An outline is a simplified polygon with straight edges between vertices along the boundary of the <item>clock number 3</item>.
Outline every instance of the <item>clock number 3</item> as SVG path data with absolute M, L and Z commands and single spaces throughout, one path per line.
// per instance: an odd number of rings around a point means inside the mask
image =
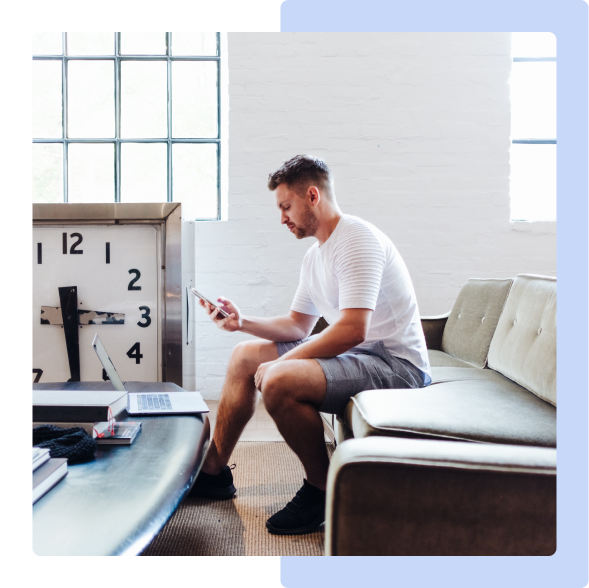
M 77 237 L 77 241 L 71 245 L 69 252 L 71 254 L 83 254 L 83 250 L 75 249 L 80 245 L 83 240 L 82 234 L 78 233 L 73 233 L 69 236 L 72 238 Z M 64 232 L 62 235 L 63 245 L 63 253 L 64 255 L 68 253 L 67 246 L 67 233 Z
M 143 354 L 140 353 L 140 344 L 141 343 L 137 342 L 126 353 L 129 358 L 134 359 L 135 359 L 136 363 L 136 364 L 140 364 L 140 359 L 143 358 Z
M 141 290 L 141 286 L 135 286 L 134 284 L 140 279 L 141 275 L 140 271 L 136 269 L 131 269 L 127 272 L 130 274 L 135 274 L 135 278 L 131 280 L 128 286 L 128 290 Z
M 151 323 L 150 310 L 150 308 L 146 306 L 142 306 L 138 308 L 143 312 L 140 318 L 145 319 L 146 322 L 139 322 L 137 323 L 140 327 L 144 328 L 148 327 Z

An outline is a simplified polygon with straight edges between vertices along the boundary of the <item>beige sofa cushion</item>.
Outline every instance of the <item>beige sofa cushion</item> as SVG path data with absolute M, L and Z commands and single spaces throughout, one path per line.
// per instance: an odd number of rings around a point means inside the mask
M 428 349 L 428 354 L 431 367 L 444 367 L 467 368 L 476 368 L 477 366 L 463 360 L 454 357 L 442 351 Z
M 358 393 L 347 406 L 343 419 L 356 438 L 372 436 L 414 437 L 556 447 L 556 409 L 500 374 L 489 370 L 458 370 L 466 376 L 471 374 L 473 378 L 457 381 L 445 381 L 420 389 L 373 390 Z
M 480 368 L 485 367 L 490 344 L 513 281 L 510 277 L 509 279 L 469 279 L 461 289 L 445 326 L 442 341 L 442 351 L 456 358 L 469 362 Z
M 542 276 L 518 275 L 515 279 L 489 350 L 489 367 L 498 371 L 532 392 L 540 398 L 556 406 L 556 279 Z

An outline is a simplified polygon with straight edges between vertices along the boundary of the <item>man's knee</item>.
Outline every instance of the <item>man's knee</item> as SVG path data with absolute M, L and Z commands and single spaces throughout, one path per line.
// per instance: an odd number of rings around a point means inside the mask
M 260 364 L 271 359 L 266 359 L 266 356 L 272 356 L 272 345 L 275 350 L 275 344 L 256 340 L 249 340 L 238 343 L 234 348 L 231 355 L 229 364 L 230 368 L 234 368 L 247 375 L 253 376 Z
M 293 382 L 293 374 L 288 362 L 280 362 L 270 366 L 265 372 L 261 390 L 264 401 L 264 405 L 270 414 L 277 411 L 289 400 L 294 400 L 291 393 Z

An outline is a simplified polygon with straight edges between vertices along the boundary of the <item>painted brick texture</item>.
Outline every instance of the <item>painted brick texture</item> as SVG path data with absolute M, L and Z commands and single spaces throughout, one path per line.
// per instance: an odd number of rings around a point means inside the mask
M 298 241 L 280 224 L 273 194 L 266 189 L 267 176 L 285 160 L 300 152 L 323 157 L 334 171 L 337 200 L 344 212 L 357 215 L 375 224 L 392 239 L 405 260 L 413 280 L 422 316 L 449 311 L 463 283 L 470 277 L 510 277 L 522 272 L 556 275 L 556 230 L 552 222 L 515 228 L 509 223 L 510 71 L 510 35 L 505 33 L 232 33 L 228 35 L 229 140 L 223 151 L 228 155 L 228 221 L 197 223 L 195 239 L 195 286 L 211 298 L 222 295 L 234 300 L 246 315 L 271 316 L 288 312 L 298 280 L 301 260 L 314 239 Z M 187 349 L 185 386 L 201 391 L 206 399 L 218 398 L 230 353 L 236 343 L 250 336 L 222 333 L 204 315 L 197 312 L 193 343 Z

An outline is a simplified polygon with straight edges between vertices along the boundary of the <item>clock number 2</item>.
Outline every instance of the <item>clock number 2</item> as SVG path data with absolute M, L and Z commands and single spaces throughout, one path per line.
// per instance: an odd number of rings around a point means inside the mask
M 136 269 L 131 269 L 127 272 L 130 274 L 135 274 L 135 278 L 131 280 L 128 286 L 128 290 L 141 290 L 141 286 L 135 286 L 134 284 L 140 279 L 141 275 L 140 271 Z
M 142 311 L 144 311 L 143 312 L 140 318 L 145 319 L 145 323 L 140 322 L 136 323 L 141 327 L 144 328 L 148 327 L 151 323 L 150 310 L 150 308 L 146 306 L 142 306 L 138 309 Z
M 83 254 L 83 250 L 75 249 L 80 245 L 83 240 L 83 236 L 79 233 L 73 233 L 69 236 L 72 238 L 77 237 L 77 241 L 71 245 L 69 252 L 71 254 Z M 63 247 L 63 254 L 68 254 L 67 247 L 67 233 L 62 233 Z
M 140 359 L 143 358 L 143 354 L 140 353 L 140 344 L 141 343 L 137 342 L 130 349 L 127 353 L 126 353 L 129 358 L 134 359 L 135 359 L 136 363 L 136 364 L 140 364 Z

